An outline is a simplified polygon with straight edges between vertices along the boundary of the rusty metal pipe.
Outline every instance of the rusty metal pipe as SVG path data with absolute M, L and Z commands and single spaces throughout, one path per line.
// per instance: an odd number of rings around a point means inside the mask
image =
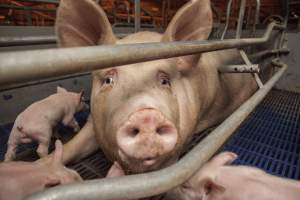
M 275 27 L 283 29 L 284 27 L 273 22 L 269 25 L 264 37 L 260 38 L 236 39 L 232 39 L 220 41 L 188 41 L 178 42 L 156 43 L 133 44 L 115 45 L 108 45 L 85 47 L 54 49 L 38 50 L 34 50 L 19 52 L 6 52 L 0 54 L 0 86 L 7 84 L 11 84 L 37 80 L 41 79 L 86 72 L 123 65 L 154 60 L 200 53 L 225 49 L 238 48 L 246 46 L 264 43 L 268 40 L 272 31 Z
M 93 200 L 100 199 L 104 200 L 135 199 L 146 197 L 163 193 L 185 182 L 200 169 L 207 160 L 214 155 L 214 154 L 225 142 L 239 126 L 253 110 L 264 98 L 287 69 L 287 65 L 277 60 L 272 60 L 273 64 L 281 67 L 279 71 L 260 89 L 248 100 L 211 133 L 205 138 L 177 163 L 167 168 L 158 171 L 137 175 L 133 175 L 115 178 L 101 179 L 82 182 L 69 185 L 65 185 L 52 188 L 45 191 L 34 194 L 25 200 Z

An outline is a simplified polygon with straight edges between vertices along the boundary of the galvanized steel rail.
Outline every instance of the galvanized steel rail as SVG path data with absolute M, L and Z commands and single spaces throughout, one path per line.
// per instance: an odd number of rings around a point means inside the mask
M 27 200 L 92 200 L 105 199 L 109 200 L 128 199 L 136 199 L 146 197 L 163 193 L 187 181 L 225 142 L 246 118 L 253 110 L 264 98 L 287 69 L 288 66 L 276 59 L 271 62 L 276 66 L 281 67 L 277 73 L 260 89 L 238 109 L 211 133 L 178 162 L 170 167 L 158 171 L 137 175 L 133 175 L 116 178 L 112 178 L 87 181 L 83 183 L 77 183 L 69 185 L 64 185 L 49 189 L 43 192 L 37 193 L 26 199 Z
M 246 46 L 264 43 L 269 40 L 271 33 L 274 28 L 284 29 L 284 26 L 274 23 L 270 23 L 263 37 L 259 38 L 235 39 L 231 39 L 220 41 L 194 41 L 178 42 L 156 43 L 135 44 L 115 45 L 107 45 L 87 47 L 35 50 L 19 52 L 9 52 L 0 54 L 0 85 L 12 84 L 60 76 L 74 74 L 123 65 L 154 60 L 200 53 L 225 49 L 238 48 Z
M 35 36 L 17 37 L 0 37 L 0 47 L 19 46 L 29 45 L 33 45 L 44 44 L 42 45 L 49 44 L 55 44 L 56 42 L 56 36 L 52 35 L 48 36 Z

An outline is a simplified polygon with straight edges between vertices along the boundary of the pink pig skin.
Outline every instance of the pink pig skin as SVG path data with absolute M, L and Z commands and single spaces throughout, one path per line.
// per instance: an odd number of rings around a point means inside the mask
M 1 184 L 0 191 L 0 200 L 22 200 L 27 196 L 35 192 L 41 191 L 49 187 L 50 187 L 62 184 L 66 184 L 82 180 L 80 176 L 73 170 L 67 168 L 63 165 L 62 161 L 63 149 L 62 145 L 60 141 L 56 141 L 56 149 L 54 154 L 52 158 L 49 163 L 23 162 L 8 162 L 0 163 L 0 180 Z
M 221 122 L 228 116 L 256 91 L 257 87 L 254 77 L 250 74 L 227 74 L 219 73 L 219 67 L 236 63 L 242 63 L 242 58 L 237 49 L 219 51 L 131 64 L 94 71 L 92 84 L 91 109 L 92 122 L 88 123 L 86 129 L 78 134 L 68 145 L 64 159 L 65 163 L 86 154 L 95 149 L 95 140 L 108 158 L 113 162 L 117 161 L 127 174 L 146 172 L 164 168 L 177 159 L 193 135 Z M 91 0 L 76 1 L 72 0 L 61 0 L 56 22 L 56 28 L 59 47 L 76 47 L 106 45 L 119 45 L 139 43 L 194 41 L 203 41 L 207 40 L 211 32 L 213 24 L 213 17 L 209 0 L 191 0 L 178 11 L 163 34 L 152 32 L 141 32 L 132 34 L 119 40 L 114 34 L 108 19 L 101 7 Z M 83 144 L 92 148 L 79 148 L 76 144 Z
M 293 180 L 278 177 L 268 174 L 261 170 L 256 168 L 243 166 L 229 166 L 227 165 L 238 157 L 234 154 L 227 151 L 216 156 L 206 164 L 190 179 L 185 183 L 177 188 L 169 192 L 167 200 L 196 200 L 200 199 L 205 200 L 300 200 L 300 182 Z
M 83 92 L 77 93 L 69 92 L 63 88 L 59 87 L 57 89 L 57 93 L 50 96 L 40 101 L 36 102 L 31 105 L 19 115 L 16 119 L 8 141 L 8 148 L 7 152 L 5 156 L 5 161 L 14 160 L 16 148 L 19 143 L 28 143 L 36 140 L 39 144 L 37 151 L 40 157 L 42 157 L 48 154 L 48 148 L 52 132 L 53 127 L 57 125 L 58 122 L 62 121 L 63 124 L 72 127 L 77 133 L 80 129 L 80 128 L 73 115 L 77 112 L 87 108 L 87 106 L 82 100 Z

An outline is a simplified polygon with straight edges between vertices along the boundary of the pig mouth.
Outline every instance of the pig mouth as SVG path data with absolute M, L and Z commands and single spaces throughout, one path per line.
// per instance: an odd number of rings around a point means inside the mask
M 163 164 L 165 160 L 165 158 L 159 156 L 157 157 L 150 157 L 138 158 L 134 158 L 126 156 L 126 154 L 121 151 L 123 150 L 119 150 L 119 155 L 121 159 L 121 165 L 123 165 L 127 170 L 128 171 L 134 173 L 139 173 L 151 171 L 159 169 Z

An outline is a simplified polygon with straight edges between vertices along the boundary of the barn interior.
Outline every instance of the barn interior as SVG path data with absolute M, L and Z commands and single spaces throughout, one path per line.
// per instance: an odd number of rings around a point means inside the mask
M 232 164 L 257 167 L 273 175 L 296 180 L 300 180 L 300 72 L 298 64 L 300 60 L 300 0 L 211 0 L 214 21 L 213 28 L 209 41 L 226 42 L 219 45 L 230 45 L 230 40 L 239 42 L 243 39 L 250 38 L 258 39 L 254 44 L 242 45 L 238 44 L 232 48 L 240 48 L 245 54 L 244 60 L 247 66 L 259 66 L 261 72 L 246 71 L 256 76 L 261 87 L 255 95 L 225 121 L 199 134 L 195 135 L 182 155 L 181 162 L 190 162 L 195 155 L 199 154 L 199 161 L 195 161 L 193 165 L 203 165 L 202 160 L 206 160 L 217 153 L 224 151 L 231 151 L 237 153 L 240 157 Z M 30 75 L 21 70 L 17 73 L 17 67 L 13 74 L 6 74 L 8 68 L 23 62 L 24 66 L 33 65 L 34 60 L 43 60 L 36 57 L 25 59 L 25 56 L 35 52 L 51 49 L 57 49 L 57 39 L 55 35 L 55 27 L 56 15 L 60 0 L 0 0 L 0 161 L 4 159 L 8 139 L 16 117 L 29 105 L 56 92 L 56 87 L 61 86 L 71 91 L 79 91 L 84 88 L 86 102 L 90 103 L 91 89 L 91 68 L 87 70 L 56 73 L 49 75 Z M 107 16 L 115 34 L 120 38 L 139 31 L 151 31 L 163 33 L 176 13 L 188 0 L 95 0 L 96 4 L 102 7 Z M 126 193 L 125 189 L 119 193 L 115 191 L 121 186 L 103 179 L 112 164 L 100 149 L 91 155 L 67 166 L 78 172 L 84 180 L 102 180 L 101 184 L 112 184 L 111 189 L 98 189 L 105 192 L 104 199 L 113 193 L 121 196 Z M 35 161 L 39 157 L 35 152 L 37 147 L 36 143 L 18 145 L 17 160 L 28 161 Z M 135 182 L 130 185 L 130 179 L 122 181 L 131 186 L 130 193 L 134 196 L 135 191 L 141 198 L 156 199 L 165 199 L 165 193 L 157 194 L 150 185 L 145 184 L 145 192 L 137 192 L 142 187 L 135 187 Z M 74 131 L 60 123 L 55 129 L 51 140 L 50 151 L 54 150 L 54 142 L 57 138 L 66 143 L 75 135 Z M 90 111 L 76 113 L 76 118 L 82 128 L 86 122 Z M 264 70 L 273 67 L 273 78 L 267 79 L 263 74 Z M 281 24 L 284 28 L 271 27 L 272 23 Z M 267 40 L 258 40 L 265 37 L 268 31 Z M 211 47 L 217 50 L 222 47 Z M 143 180 L 137 176 L 135 180 Z M 164 184 L 168 185 L 167 179 Z M 134 60 L 130 62 L 139 62 Z

